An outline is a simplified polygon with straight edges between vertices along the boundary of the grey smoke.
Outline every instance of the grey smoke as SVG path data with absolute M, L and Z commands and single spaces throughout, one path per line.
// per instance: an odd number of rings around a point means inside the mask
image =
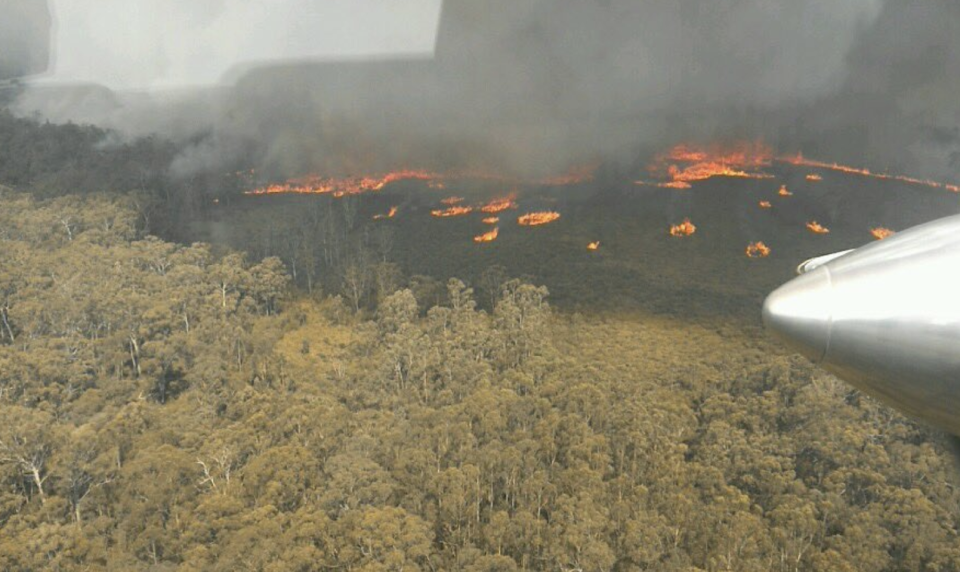
M 539 175 L 598 158 L 628 161 L 640 152 L 682 140 L 761 136 L 782 148 L 925 175 L 958 178 L 958 143 L 960 48 L 955 32 L 960 6 L 944 0 L 919 3 L 902 0 L 692 0 L 681 2 L 612 0 L 446 0 L 438 30 L 428 30 L 425 37 L 437 36 L 434 55 L 372 57 L 376 47 L 337 38 L 343 52 L 368 56 L 340 61 L 297 61 L 235 69 L 224 84 L 182 92 L 131 93 L 90 91 L 83 98 L 71 90 L 39 87 L 28 90 L 16 105 L 20 114 L 38 113 L 59 120 L 92 121 L 134 135 L 156 132 L 188 142 L 173 168 L 182 175 L 251 160 L 264 171 L 281 177 L 315 169 L 332 172 L 408 166 L 483 166 Z M 221 25 L 215 42 L 228 46 L 248 40 Z M 197 29 L 211 14 L 200 10 L 182 25 L 185 30 Z M 96 50 L 79 50 L 70 57 L 79 62 L 96 61 Z M 135 85 L 138 78 L 95 78 L 96 83 Z M 290 23 L 290 35 L 310 33 Z M 146 60 L 138 71 L 161 68 Z M 60 29 L 70 25 L 67 16 L 59 16 Z M 165 0 L 165 4 L 197 4 L 181 0 Z M 109 31 L 110 17 L 97 25 Z M 423 17 L 404 25 L 423 26 Z M 233 7 L 225 0 L 211 4 Z

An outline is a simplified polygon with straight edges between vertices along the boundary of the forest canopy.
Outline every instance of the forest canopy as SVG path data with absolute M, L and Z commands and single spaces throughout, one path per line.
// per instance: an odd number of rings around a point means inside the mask
M 548 289 L 492 273 L 494 299 L 480 304 L 473 288 L 457 279 L 433 286 L 401 276 L 362 308 L 337 295 L 307 294 L 291 288 L 287 270 L 275 257 L 256 261 L 202 244 L 179 245 L 146 235 L 135 197 L 93 194 L 41 200 L 5 188 L 0 197 L 0 568 L 7 570 L 585 570 L 948 570 L 960 567 L 954 466 L 932 435 L 800 360 L 745 346 L 744 338 L 707 323 L 683 326 L 664 318 L 567 314 L 550 309 Z

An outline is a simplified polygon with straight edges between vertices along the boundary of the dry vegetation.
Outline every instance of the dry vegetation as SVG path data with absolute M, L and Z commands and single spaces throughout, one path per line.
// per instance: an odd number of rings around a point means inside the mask
M 724 320 L 684 321 L 652 314 L 557 313 L 549 308 L 546 289 L 503 278 L 491 311 L 478 310 L 472 289 L 453 279 L 434 295 L 440 304 L 421 303 L 405 278 L 388 294 L 375 294 L 375 309 L 356 311 L 341 299 L 284 295 L 287 278 L 275 260 L 250 265 L 237 255 L 215 256 L 203 245 L 182 247 L 139 236 L 136 211 L 114 198 L 35 200 L 5 191 L 0 222 L 4 332 L 0 339 L 0 567 L 7 570 L 329 570 L 947 570 L 959 567 L 953 466 L 927 431 L 878 406 L 797 358 L 784 357 L 756 340 L 756 331 Z

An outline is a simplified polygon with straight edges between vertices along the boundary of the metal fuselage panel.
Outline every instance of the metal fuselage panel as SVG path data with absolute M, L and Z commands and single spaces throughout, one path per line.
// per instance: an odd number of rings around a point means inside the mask
M 843 255 L 800 277 L 771 294 L 765 307 L 764 321 L 790 345 L 861 390 L 910 415 L 960 435 L 960 215 L 922 225 Z M 815 342 L 797 343 L 805 335 Z M 802 335 L 794 335 L 793 327 Z

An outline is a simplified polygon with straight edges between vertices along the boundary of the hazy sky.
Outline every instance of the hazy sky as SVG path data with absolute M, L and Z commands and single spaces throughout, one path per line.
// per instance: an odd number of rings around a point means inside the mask
M 49 78 L 58 81 L 92 81 L 112 88 L 135 89 L 217 83 L 232 66 L 242 63 L 297 58 L 338 58 L 382 54 L 432 54 L 441 0 L 51 0 L 56 23 L 54 68 Z

